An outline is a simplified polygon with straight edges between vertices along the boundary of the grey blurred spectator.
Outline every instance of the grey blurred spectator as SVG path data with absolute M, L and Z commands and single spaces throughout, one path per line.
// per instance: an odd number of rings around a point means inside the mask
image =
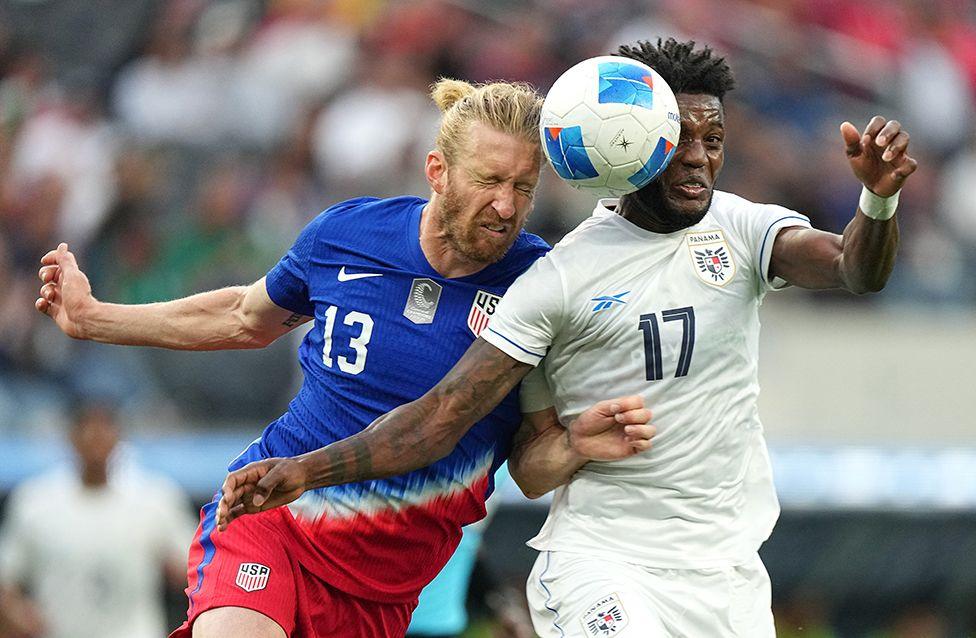
M 422 171 L 411 171 L 406 167 L 418 165 L 429 150 L 427 140 L 433 139 L 438 114 L 425 93 L 430 78 L 413 61 L 402 56 L 378 51 L 361 60 L 362 65 L 355 74 L 356 84 L 340 94 L 322 110 L 313 133 L 313 147 L 317 165 L 330 190 L 334 201 L 368 192 L 380 197 L 402 192 L 411 193 L 422 192 L 424 182 Z
M 268 13 L 241 54 L 231 91 L 232 119 L 233 132 L 236 137 L 266 147 L 282 141 L 300 119 L 305 106 L 319 103 L 339 88 L 355 69 L 358 50 L 354 32 L 322 9 L 320 3 L 285 2 L 278 0 L 270 3 Z
M 92 403 L 78 407 L 70 434 L 76 460 L 73 467 L 57 469 L 21 484 L 12 492 L 0 534 L 0 623 L 13 627 L 14 635 L 32 638 L 161 638 L 166 632 L 162 594 L 164 580 L 175 586 L 185 585 L 185 555 L 194 525 L 187 500 L 174 485 L 118 460 L 119 428 L 112 409 Z
M 931 7 L 919 5 L 909 19 L 913 27 L 901 58 L 901 72 L 898 89 L 898 106 L 903 115 L 903 123 L 914 131 L 914 140 L 923 147 L 942 153 L 952 152 L 963 144 L 971 128 L 976 109 L 973 87 L 969 82 L 964 69 L 940 40 L 939 13 Z
M 115 197 L 114 163 L 117 150 L 117 141 L 111 124 L 102 116 L 95 92 L 84 77 L 79 77 L 59 87 L 60 91 L 25 121 L 12 150 L 10 177 L 18 187 L 54 179 L 63 192 L 58 210 L 57 233 L 66 241 L 84 245 L 94 236 L 113 202 Z
M 225 123 L 223 116 L 229 70 L 226 58 L 214 55 L 196 55 L 193 48 L 193 30 L 199 9 L 192 3 L 182 1 L 167 3 L 163 14 L 152 30 L 145 55 L 133 61 L 120 72 L 113 90 L 113 104 L 122 124 L 130 135 L 150 143 L 173 142 L 201 145 L 216 143 L 223 135 Z

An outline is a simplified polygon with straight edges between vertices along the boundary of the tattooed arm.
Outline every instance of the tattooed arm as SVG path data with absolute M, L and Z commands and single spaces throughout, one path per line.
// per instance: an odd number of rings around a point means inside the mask
M 218 522 L 222 527 L 241 514 L 265 510 L 291 502 L 308 489 L 398 475 L 429 465 L 449 454 L 471 426 L 498 405 L 533 366 L 515 360 L 479 337 L 459 361 L 437 385 L 419 399 L 401 406 L 380 417 L 360 433 L 304 455 L 287 459 L 276 458 L 258 461 L 229 474 L 224 483 L 223 495 L 218 508 Z
M 279 307 L 268 296 L 264 278 L 248 286 L 229 287 L 171 301 L 138 305 L 115 304 L 98 301 L 93 295 L 88 279 L 65 243 L 42 258 L 39 276 L 43 283 L 35 305 L 38 310 L 50 316 L 64 333 L 71 337 L 121 345 L 142 345 L 184 350 L 208 350 L 258 348 L 265 346 L 310 318 Z

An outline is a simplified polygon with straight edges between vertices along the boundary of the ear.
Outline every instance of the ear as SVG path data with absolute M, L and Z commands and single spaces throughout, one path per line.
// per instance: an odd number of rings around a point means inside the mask
M 425 176 L 432 190 L 437 194 L 441 194 L 447 189 L 448 169 L 446 159 L 439 150 L 431 150 L 426 157 L 425 170 Z

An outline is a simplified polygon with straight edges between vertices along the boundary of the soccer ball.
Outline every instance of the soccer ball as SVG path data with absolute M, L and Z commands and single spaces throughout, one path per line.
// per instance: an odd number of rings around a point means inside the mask
M 649 66 L 632 59 L 615 56 L 602 56 L 585 60 L 570 68 L 558 78 L 546 96 L 542 109 L 540 131 L 544 152 L 556 173 L 574 187 L 602 196 L 620 196 L 640 189 L 660 174 L 671 160 L 680 135 L 680 116 L 674 93 L 661 76 Z

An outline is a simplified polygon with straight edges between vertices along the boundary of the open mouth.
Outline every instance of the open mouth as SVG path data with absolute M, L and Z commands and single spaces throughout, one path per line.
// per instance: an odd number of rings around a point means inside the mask
M 507 230 L 505 226 L 501 224 L 482 224 L 481 227 L 491 236 L 500 238 L 505 236 L 507 234 Z
M 706 184 L 702 181 L 697 179 L 688 179 L 672 186 L 672 190 L 681 196 L 687 199 L 700 199 L 706 195 L 708 191 Z

